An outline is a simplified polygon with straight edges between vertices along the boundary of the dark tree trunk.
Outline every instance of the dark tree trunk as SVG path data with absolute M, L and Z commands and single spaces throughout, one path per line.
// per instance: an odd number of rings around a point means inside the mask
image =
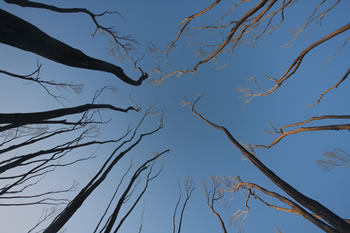
M 108 72 L 113 74 L 123 81 L 131 85 L 138 86 L 148 77 L 147 73 L 143 73 L 137 81 L 131 79 L 125 74 L 122 68 L 107 62 L 88 56 L 81 51 L 70 46 L 48 35 L 35 26 L 12 14 L 0 9 L 0 42 L 20 49 L 34 53 L 51 60 L 65 65 L 74 67 L 94 70 Z

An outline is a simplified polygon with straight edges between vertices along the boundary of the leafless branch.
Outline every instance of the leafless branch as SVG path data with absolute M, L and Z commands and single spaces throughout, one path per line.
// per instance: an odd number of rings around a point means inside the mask
M 177 42 L 184 31 L 191 21 L 197 17 L 203 14 L 204 14 L 214 7 L 218 4 L 219 4 L 221 0 L 214 0 L 216 1 L 209 6 L 203 10 L 192 15 L 182 20 L 179 24 L 179 25 L 183 25 L 179 31 L 177 36 L 175 40 L 172 41 L 168 47 L 164 52 L 164 53 L 167 57 L 169 50 L 173 47 L 175 47 L 175 43 Z
M 192 193 L 194 190 L 192 180 L 189 176 L 185 181 L 184 183 L 185 193 L 186 196 L 185 199 L 182 204 L 179 214 L 178 215 L 177 211 L 180 207 L 181 198 L 182 194 L 180 182 L 179 185 L 179 198 L 177 202 L 174 210 L 172 219 L 173 227 L 173 233 L 178 232 L 176 233 L 180 233 L 181 231 L 184 213 L 189 200 L 191 197 Z M 179 219 L 177 224 L 176 222 L 176 216 L 179 215 Z M 177 227 L 177 232 L 176 230 Z
M 200 98 L 196 98 L 198 99 L 192 103 L 188 103 L 191 105 L 193 114 L 195 115 L 209 125 L 218 130 L 223 131 L 231 143 L 235 145 L 246 158 L 267 177 L 276 185 L 284 191 L 295 200 L 304 207 L 308 209 L 321 217 L 325 221 L 331 225 L 327 225 L 326 223 L 314 218 L 314 217 L 310 215 L 306 215 L 307 219 L 323 230 L 329 232 L 346 232 L 350 229 L 350 225 L 337 215 L 327 208 L 320 203 L 308 197 L 301 193 L 285 181 L 278 176 L 257 158 L 255 155 L 248 151 L 233 137 L 229 130 L 210 121 L 196 111 L 195 108 L 196 103 L 198 102 Z
M 253 145 L 252 148 L 263 148 L 268 149 L 275 145 L 279 142 L 285 137 L 289 135 L 290 135 L 303 132 L 320 131 L 329 130 L 350 130 L 350 124 L 342 124 L 338 125 L 329 125 L 321 126 L 305 127 L 301 127 L 297 129 L 283 132 L 280 136 L 273 141 L 270 145 Z
M 84 8 L 62 8 L 51 5 L 47 5 L 47 4 L 24 0 L 5 0 L 5 2 L 11 4 L 15 4 L 22 7 L 27 7 L 43 9 L 61 13 L 82 13 L 88 15 L 96 26 L 96 30 L 92 35 L 93 38 L 97 32 L 106 32 L 112 39 L 114 43 L 114 50 L 115 48 L 119 55 L 120 53 L 123 57 L 129 54 L 127 53 L 134 47 L 132 46 L 138 42 L 130 36 L 123 36 L 117 31 L 113 30 L 113 27 L 107 27 L 103 26 L 97 21 L 97 17 L 100 17 L 109 14 L 120 14 L 116 11 L 105 11 L 99 14 L 92 13 L 92 12 Z M 121 47 L 122 51 L 119 49 Z
M 330 33 L 324 37 L 317 41 L 312 44 L 301 52 L 299 55 L 288 68 L 285 72 L 280 78 L 276 79 L 271 78 L 275 83 L 275 85 L 271 88 L 261 93 L 257 93 L 247 94 L 253 97 L 258 96 L 266 96 L 272 93 L 276 90 L 288 79 L 293 75 L 294 75 L 302 63 L 303 60 L 306 55 L 315 48 L 320 45 L 333 38 L 334 37 L 339 35 L 350 29 L 350 24 L 347 24 L 343 26 Z
M 327 170 L 330 170 L 336 167 L 345 167 L 350 168 L 350 154 L 346 153 L 346 152 L 339 148 L 338 148 L 333 152 L 325 152 L 324 155 L 324 159 L 322 160 L 318 160 L 316 161 L 318 165 Z
M 64 225 L 74 214 L 86 200 L 95 189 L 103 182 L 110 172 L 120 160 L 129 152 L 140 143 L 143 138 L 153 134 L 160 130 L 162 127 L 162 122 L 156 129 L 139 135 L 138 139 L 125 149 L 120 151 L 123 146 L 130 142 L 134 139 L 139 128 L 144 120 L 144 119 L 151 113 L 147 112 L 141 119 L 135 129 L 130 138 L 124 141 L 118 146 L 114 150 L 106 160 L 99 170 L 95 175 L 89 182 L 76 196 L 68 205 L 53 221 L 45 230 L 44 233 L 53 232 L 58 232 Z
M 31 52 L 51 60 L 68 66 L 99 71 L 107 72 L 112 74 L 119 78 L 122 81 L 130 85 L 137 86 L 141 85 L 144 80 L 148 78 L 147 73 L 144 73 L 135 81 L 125 74 L 122 68 L 111 63 L 88 56 L 81 51 L 66 44 L 50 36 L 30 23 L 10 13 L 0 9 L 0 32 L 2 36 L 0 39 L 0 43 L 6 44 L 23 50 Z M 114 32 L 109 28 L 105 28 L 113 34 Z M 23 1 L 17 0 L 22 3 L 28 3 L 28 1 Z M 82 10 L 78 10 L 79 13 Z M 45 6 L 49 6 L 44 4 L 43 4 Z M 23 35 L 26 31 L 27 33 Z M 121 39 L 116 37 L 114 38 Z
M 224 191 L 223 193 L 220 189 L 219 191 L 219 184 L 216 179 L 212 178 L 211 179 L 211 187 L 209 191 L 208 190 L 205 184 L 203 186 L 205 197 L 206 195 L 207 203 L 208 207 L 217 218 L 221 226 L 223 232 L 226 233 L 227 233 L 227 230 L 224 221 L 219 213 L 215 210 L 214 205 L 216 201 L 220 201 L 224 196 Z
M 324 96 L 326 94 L 330 91 L 335 88 L 338 88 L 339 85 L 346 80 L 346 79 L 350 73 L 350 68 L 349 68 L 343 77 L 333 86 L 329 88 L 322 93 L 317 101 L 311 106 L 313 106 L 320 103 L 321 100 Z

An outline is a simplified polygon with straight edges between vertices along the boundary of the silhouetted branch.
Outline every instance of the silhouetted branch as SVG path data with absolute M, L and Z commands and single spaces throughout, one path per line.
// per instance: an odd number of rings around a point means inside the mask
M 59 101 L 60 98 L 64 97 L 60 96 L 54 94 L 49 90 L 47 86 L 52 86 L 58 88 L 69 88 L 73 90 L 74 92 L 78 93 L 82 91 L 83 86 L 82 84 L 78 84 L 60 83 L 59 82 L 42 80 L 39 77 L 41 67 L 41 63 L 35 71 L 27 75 L 21 75 L 9 72 L 4 70 L 0 70 L 0 73 L 16 78 L 36 83 L 42 87 L 47 93 L 48 94 L 54 98 Z M 37 75 L 34 78 L 33 75 Z
M 192 180 L 189 176 L 185 181 L 184 183 L 185 191 L 185 200 L 184 200 L 180 210 L 178 224 L 177 222 L 177 233 L 180 233 L 181 231 L 184 213 L 189 200 L 191 197 L 192 193 L 194 190 Z M 181 187 L 180 190 L 179 198 L 175 207 L 173 215 L 173 233 L 175 233 L 176 231 L 176 225 L 175 220 L 177 213 L 177 209 L 179 208 L 181 199 Z
M 75 197 L 66 207 L 54 220 L 45 230 L 44 233 L 58 232 L 64 225 L 74 214 L 77 211 L 90 195 L 105 179 L 118 162 L 129 152 L 140 143 L 143 138 L 153 134 L 160 130 L 162 127 L 162 121 L 157 128 L 151 131 L 141 134 L 140 135 L 137 140 L 125 149 L 120 152 L 119 151 L 123 146 L 132 141 L 135 137 L 138 130 L 145 118 L 145 117 L 151 113 L 147 111 L 138 124 L 133 133 L 129 139 L 124 141 L 118 146 L 114 150 L 107 159 L 103 165 L 96 174 L 89 182 Z M 120 154 L 116 155 L 117 152 Z
M 4 1 L 10 4 L 15 4 L 22 7 L 27 7 L 43 9 L 61 13 L 82 13 L 88 15 L 96 26 L 96 31 L 92 34 L 93 38 L 97 32 L 106 32 L 113 40 L 117 48 L 120 53 L 119 46 L 123 49 L 125 56 L 132 49 L 132 45 L 138 42 L 130 36 L 121 36 L 118 31 L 114 31 L 112 27 L 104 27 L 97 21 L 97 17 L 103 16 L 107 14 L 120 14 L 116 11 L 105 11 L 99 14 L 92 13 L 92 12 L 84 8 L 62 8 L 51 5 L 24 0 L 6 0 Z
M 135 81 L 126 75 L 121 67 L 115 65 L 86 55 L 81 51 L 70 46 L 48 35 L 40 29 L 18 17 L 0 9 L 0 34 L 2 35 L 0 38 L 0 42 L 23 50 L 31 52 L 44 57 L 48 59 L 68 66 L 106 72 L 110 73 L 116 76 L 125 83 L 135 86 L 139 86 L 148 77 L 147 73 L 142 73 L 139 79 Z
M 224 221 L 219 213 L 215 210 L 214 206 L 215 202 L 220 201 L 224 196 L 224 191 L 223 193 L 220 189 L 219 191 L 219 184 L 215 179 L 211 178 L 211 187 L 209 191 L 204 183 L 203 187 L 205 196 L 206 196 L 207 202 L 208 207 L 217 218 L 221 226 L 223 232 L 226 233 L 227 233 L 227 230 Z
M 106 229 L 105 229 L 104 233 L 110 233 L 116 221 L 122 206 L 134 192 L 134 191 L 130 189 L 133 187 L 135 182 L 141 174 L 149 168 L 149 171 L 146 177 L 146 183 L 143 189 L 138 196 L 132 205 L 126 213 L 121 219 L 118 225 L 114 231 L 112 232 L 116 233 L 120 228 L 126 219 L 130 214 L 136 206 L 144 194 L 148 187 L 150 181 L 155 178 L 159 175 L 159 171 L 155 176 L 151 177 L 150 176 L 152 172 L 152 165 L 148 164 L 152 163 L 162 155 L 170 151 L 171 150 L 167 149 L 160 153 L 155 155 L 154 157 L 148 160 L 141 165 L 134 173 L 128 184 L 128 185 L 119 199 L 119 200 L 112 214 L 111 215 L 109 220 L 106 225 Z
M 129 172 L 132 166 L 132 163 L 130 163 L 130 165 L 127 170 L 123 175 L 120 180 L 110 201 L 105 209 L 105 210 L 98 223 L 95 228 L 94 233 L 96 233 L 98 229 L 106 215 L 109 210 L 109 209 L 113 202 L 118 192 L 120 187 L 122 184 L 124 180 L 124 179 Z
M 65 108 L 57 109 L 49 111 L 28 113 L 0 113 L 0 125 L 8 124 L 0 127 L 0 132 L 11 129 L 12 128 L 16 128 L 28 124 L 48 124 L 46 123 L 72 124 L 64 121 L 53 122 L 47 121 L 54 118 L 56 118 L 76 114 L 83 113 L 89 110 L 108 109 L 115 111 L 123 112 L 134 111 L 138 111 L 140 110 L 131 106 L 127 108 L 121 108 L 108 104 L 84 104 L 86 105 L 75 106 L 77 107 Z

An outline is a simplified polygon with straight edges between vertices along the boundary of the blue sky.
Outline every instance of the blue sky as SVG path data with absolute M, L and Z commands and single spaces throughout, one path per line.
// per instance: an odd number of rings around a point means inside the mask
M 178 196 L 178 182 L 191 175 L 196 188 L 185 212 L 182 232 L 221 232 L 218 221 L 208 210 L 202 188 L 202 182 L 208 182 L 208 176 L 240 176 L 244 181 L 255 183 L 284 195 L 234 148 L 222 133 L 205 124 L 193 115 L 189 108 L 182 105 L 184 98 L 194 100 L 198 94 L 203 96 L 197 107 L 198 111 L 214 122 L 226 126 L 241 143 L 258 144 L 269 144 L 277 136 L 263 132 L 272 125 L 277 127 L 325 114 L 348 114 L 349 104 L 349 83 L 345 82 L 337 89 L 327 94 L 319 105 L 311 108 L 306 106 L 314 103 L 323 91 L 334 84 L 343 76 L 349 65 L 350 52 L 348 44 L 328 62 L 349 36 L 349 32 L 337 37 L 321 46 L 307 56 L 297 73 L 272 95 L 256 98 L 245 105 L 237 88 L 255 88 L 249 78 L 254 77 L 267 89 L 272 83 L 263 76 L 280 77 L 301 51 L 316 40 L 349 22 L 350 2 L 344 1 L 326 16 L 321 25 L 313 24 L 292 43 L 284 47 L 293 37 L 292 29 L 301 25 L 319 1 L 298 2 L 286 12 L 286 20 L 279 29 L 252 44 L 243 44 L 236 49 L 232 56 L 224 55 L 219 58 L 219 66 L 213 62 L 200 66 L 198 72 L 170 78 L 158 86 L 150 82 L 159 76 L 151 70 L 164 60 L 149 52 L 148 47 L 152 44 L 163 50 L 176 36 L 182 19 L 208 6 L 212 2 L 176 1 L 104 1 L 53 1 L 49 3 L 64 7 L 85 7 L 96 13 L 106 10 L 117 10 L 122 16 L 114 15 L 101 18 L 101 24 L 112 25 L 123 34 L 131 34 L 139 43 L 133 55 L 136 59 L 144 55 L 139 65 L 150 74 L 150 80 L 139 87 L 130 87 L 107 73 L 72 68 L 52 62 L 36 55 L 0 44 L 0 69 L 22 74 L 29 73 L 35 69 L 37 60 L 44 65 L 40 74 L 43 79 L 81 83 L 85 84 L 83 92 L 77 95 L 68 90 L 53 90 L 67 97 L 64 105 L 71 106 L 90 102 L 96 90 L 105 86 L 117 87 L 116 93 L 106 91 L 99 99 L 100 102 L 128 107 L 134 101 L 145 110 L 152 104 L 156 110 L 164 110 L 164 129 L 146 140 L 125 159 L 105 182 L 66 225 L 67 232 L 88 232 L 96 223 L 96 215 L 101 213 L 115 187 L 115 183 L 127 168 L 131 159 L 138 164 L 157 152 L 170 147 L 171 152 L 164 157 L 164 169 L 160 176 L 152 182 L 148 191 L 133 214 L 124 225 L 120 232 L 137 231 L 142 213 L 144 210 L 144 232 L 170 232 L 172 215 Z M 344 218 L 350 218 L 349 212 L 350 204 L 349 171 L 345 167 L 326 172 L 314 163 L 327 151 L 332 151 L 338 147 L 350 153 L 349 135 L 347 131 L 325 132 L 311 132 L 288 136 L 271 149 L 256 149 L 257 156 L 280 176 L 303 193 L 320 202 Z M 90 35 L 94 30 L 94 25 L 87 16 L 80 14 L 59 14 L 46 11 L 11 6 L 1 2 L 0 7 L 32 23 L 50 35 L 94 57 L 120 65 L 126 73 L 136 78 L 139 74 L 128 60 L 122 62 L 110 53 L 109 38 L 105 35 L 98 35 L 92 39 Z M 3 112 L 22 112 L 47 110 L 63 106 L 48 96 L 42 88 L 1 75 L 0 100 Z M 318 228 L 301 217 L 271 209 L 251 198 L 250 203 L 251 211 L 242 229 L 246 232 L 275 232 L 277 228 L 283 232 L 321 232 Z M 79 180 L 82 187 L 95 172 L 105 156 L 113 147 L 92 148 L 100 156 L 96 159 L 62 170 L 44 181 L 41 188 L 65 186 L 68 181 Z M 168 70 L 194 65 L 198 58 L 191 43 L 216 41 L 219 37 L 211 33 L 196 35 L 189 33 L 184 35 L 170 54 Z M 5 232 L 23 232 L 39 217 L 41 207 L 12 208 L 0 208 L 0 225 L 8 227 Z M 104 111 L 103 119 L 113 119 L 107 127 L 102 127 L 99 138 L 119 137 L 129 124 L 133 125 L 142 115 L 137 113 L 121 114 Z M 243 205 L 244 195 L 237 193 L 230 205 L 218 205 L 218 209 L 223 215 L 228 225 L 230 214 Z M 225 1 L 205 17 L 192 22 L 194 26 L 210 22 L 228 9 L 236 1 Z M 145 131 L 156 126 L 158 118 L 149 118 L 144 127 Z M 240 225 L 232 225 L 228 231 L 237 233 L 240 229 Z M 237 11 L 238 15 L 248 8 L 244 6 Z M 88 150 L 80 150 L 81 154 L 93 152 Z M 20 216 L 21 222 L 14 220 L 14 216 Z M 225 63 L 224 69 L 217 68 Z

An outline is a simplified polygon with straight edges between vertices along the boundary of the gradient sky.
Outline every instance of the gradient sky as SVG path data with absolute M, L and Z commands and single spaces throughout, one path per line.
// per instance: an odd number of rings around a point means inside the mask
M 179 194 L 178 183 L 190 175 L 196 188 L 185 212 L 182 233 L 193 232 L 221 232 L 219 223 L 207 207 L 202 188 L 202 182 L 208 182 L 208 176 L 240 176 L 243 181 L 255 183 L 284 195 L 248 161 L 243 159 L 239 152 L 226 138 L 223 133 L 211 128 L 193 115 L 189 108 L 182 105 L 184 98 L 195 100 L 198 94 L 203 96 L 197 107 L 198 111 L 214 122 L 225 126 L 241 143 L 258 144 L 269 144 L 277 136 L 263 131 L 271 126 L 279 127 L 315 116 L 330 114 L 348 114 L 349 104 L 349 83 L 345 81 L 338 89 L 327 94 L 319 105 L 311 108 L 306 106 L 313 104 L 324 90 L 333 85 L 343 76 L 349 65 L 350 53 L 348 44 L 328 62 L 349 36 L 349 31 L 324 44 L 307 56 L 297 73 L 272 95 L 256 98 L 245 105 L 237 88 L 255 88 L 249 78 L 254 77 L 267 89 L 272 83 L 263 76 L 277 77 L 284 72 L 301 51 L 316 40 L 349 22 L 350 1 L 344 1 L 325 17 L 321 25 L 313 24 L 292 43 L 286 45 L 293 37 L 293 28 L 301 25 L 320 1 L 300 1 L 285 12 L 286 20 L 279 29 L 253 44 L 243 44 L 236 49 L 232 56 L 224 55 L 219 58 L 219 64 L 212 62 L 199 67 L 198 72 L 168 79 L 159 86 L 146 81 L 141 87 L 130 87 L 107 73 L 72 68 L 52 62 L 39 56 L 0 44 L 0 69 L 22 74 L 31 73 L 36 67 L 37 60 L 43 64 L 41 79 L 84 83 L 83 93 L 77 95 L 68 90 L 53 90 L 66 97 L 65 106 L 73 106 L 90 102 L 96 90 L 105 86 L 117 87 L 116 93 L 106 91 L 98 101 L 119 106 L 128 106 L 134 101 L 145 110 L 152 105 L 157 110 L 165 112 L 164 129 L 146 140 L 129 155 L 66 225 L 67 232 L 89 232 L 95 225 L 118 181 L 132 159 L 135 166 L 156 153 L 168 148 L 172 151 L 164 156 L 164 168 L 160 176 L 152 182 L 147 192 L 135 211 L 122 228 L 120 232 L 137 232 L 143 211 L 143 232 L 171 232 L 173 211 Z M 350 153 L 349 132 L 325 132 L 304 133 L 287 137 L 271 149 L 256 149 L 257 156 L 282 178 L 306 195 L 319 201 L 342 217 L 350 219 L 350 206 L 349 169 L 337 168 L 328 172 L 320 168 L 314 161 L 322 158 L 323 153 L 340 148 Z M 63 7 L 83 7 L 97 13 L 106 10 L 116 10 L 123 16 L 111 15 L 100 19 L 101 24 L 108 26 L 112 25 L 123 34 L 130 34 L 140 43 L 132 54 L 136 59 L 144 55 L 139 65 L 150 74 L 150 79 L 158 79 L 158 74 L 151 72 L 159 63 L 163 65 L 165 60 L 148 51 L 152 43 L 162 50 L 175 38 L 179 29 L 178 23 L 188 16 L 208 6 L 212 1 L 164 1 L 159 0 L 101 1 L 52 1 L 48 3 Z M 94 57 L 120 65 L 134 78 L 139 76 L 128 59 L 123 62 L 109 52 L 109 38 L 105 35 L 90 36 L 95 27 L 88 16 L 81 14 L 60 14 L 42 10 L 21 8 L 0 2 L 0 7 L 32 23 L 50 35 Z M 1 112 L 19 112 L 42 111 L 62 107 L 39 86 L 1 75 L 0 94 Z M 251 198 L 250 203 L 251 210 L 243 226 L 235 225 L 228 227 L 230 232 L 275 232 L 277 228 L 282 232 L 321 232 L 318 228 L 301 217 L 271 209 Z M 42 187 L 68 187 L 73 180 L 78 180 L 82 188 L 112 148 L 108 146 L 79 151 L 79 153 L 91 153 L 97 149 L 98 158 L 60 171 L 47 178 Z M 169 56 L 169 70 L 195 64 L 198 58 L 191 44 L 200 41 L 209 43 L 219 38 L 212 33 L 202 34 L 186 33 Z M 39 217 L 42 207 L 0 208 L 0 224 L 4 232 L 25 232 Z M 122 135 L 128 124 L 135 125 L 141 114 L 122 114 L 103 111 L 104 120 L 113 119 L 107 127 L 102 127 L 99 137 L 105 139 Z M 223 203 L 217 207 L 228 225 L 230 215 L 241 206 L 245 196 L 237 192 L 231 204 Z M 235 1 L 224 1 L 204 19 L 193 22 L 193 26 L 215 19 L 229 8 Z M 143 131 L 157 126 L 158 117 L 151 117 L 144 126 Z M 243 13 L 245 5 L 236 12 Z M 217 67 L 226 64 L 222 70 Z

